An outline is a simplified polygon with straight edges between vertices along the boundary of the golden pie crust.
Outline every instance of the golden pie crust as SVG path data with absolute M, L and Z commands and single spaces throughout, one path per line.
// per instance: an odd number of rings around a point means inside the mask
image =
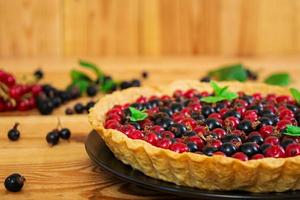
M 178 153 L 169 150 L 156 147 L 142 140 L 134 140 L 129 138 L 124 134 L 116 130 L 104 128 L 105 116 L 106 112 L 115 105 L 132 102 L 142 95 L 148 97 L 154 95 L 161 95 L 165 94 L 170 95 L 177 89 L 186 90 L 192 88 L 202 91 L 213 91 L 209 83 L 201 83 L 197 81 L 187 80 L 185 81 L 176 81 L 169 85 L 162 87 L 151 87 L 132 88 L 122 91 L 118 91 L 104 97 L 90 110 L 89 119 L 92 126 L 99 134 L 116 157 L 123 162 L 151 177 L 180 185 L 193 187 L 210 190 L 240 190 L 254 192 L 282 192 L 288 190 L 295 190 L 300 189 L 300 156 L 285 158 L 266 158 L 257 160 L 243 161 L 229 157 L 219 156 L 208 156 L 188 152 Z M 243 91 L 248 94 L 252 94 L 258 92 L 265 94 L 273 93 L 289 95 L 287 88 L 267 85 L 260 83 L 219 82 L 223 86 L 227 85 L 231 91 Z

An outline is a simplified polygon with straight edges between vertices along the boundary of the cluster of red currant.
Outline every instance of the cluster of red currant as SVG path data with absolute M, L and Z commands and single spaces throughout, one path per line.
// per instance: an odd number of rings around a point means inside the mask
M 32 109 L 36 107 L 36 102 L 35 97 L 40 94 L 41 91 L 42 93 L 42 87 L 39 85 L 35 83 L 17 83 L 16 79 L 13 75 L 2 70 L 0 70 L 0 112 L 5 111 L 11 111 L 15 110 L 24 111 Z

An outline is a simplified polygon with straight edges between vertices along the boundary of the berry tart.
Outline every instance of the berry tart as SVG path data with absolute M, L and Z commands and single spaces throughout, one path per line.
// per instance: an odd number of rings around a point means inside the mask
M 295 89 L 291 92 L 286 88 L 266 85 L 261 83 L 240 83 L 236 82 L 208 83 L 202 83 L 186 80 L 188 81 L 178 81 L 164 87 L 148 88 L 132 88 L 103 97 L 90 111 L 89 120 L 92 126 L 99 134 L 116 157 L 123 162 L 151 177 L 180 185 L 212 190 L 240 190 L 254 192 L 280 192 L 300 189 L 300 126 L 300 108 L 297 97 L 300 93 Z

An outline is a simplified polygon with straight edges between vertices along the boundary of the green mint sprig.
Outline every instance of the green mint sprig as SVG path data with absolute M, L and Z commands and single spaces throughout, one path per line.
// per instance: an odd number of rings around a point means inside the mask
M 214 91 L 214 96 L 210 96 L 201 98 L 201 101 L 208 103 L 214 103 L 225 100 L 229 100 L 230 101 L 238 97 L 238 95 L 236 93 L 228 91 L 228 86 L 222 87 L 218 86 L 216 82 L 212 81 L 210 83 Z
M 133 107 L 129 107 L 130 113 L 130 121 L 141 121 L 147 118 L 148 116 L 148 114 L 146 112 L 138 110 L 137 109 Z
M 246 69 L 243 64 L 232 64 L 234 65 L 230 65 L 226 66 L 213 70 L 208 73 L 208 76 L 216 80 L 221 81 L 225 81 L 236 80 L 242 82 L 246 81 L 248 77 L 247 78 L 247 73 Z
M 300 127 L 297 126 L 287 125 L 286 131 L 282 133 L 289 136 L 296 136 L 294 137 L 300 136 Z
M 297 103 L 300 103 L 300 91 L 295 88 L 290 88 L 290 90 L 289 88 L 290 92 L 295 100 L 296 100 Z

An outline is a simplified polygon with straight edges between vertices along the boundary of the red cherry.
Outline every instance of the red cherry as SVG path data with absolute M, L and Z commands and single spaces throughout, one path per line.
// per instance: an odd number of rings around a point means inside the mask
M 279 138 L 274 136 L 269 136 L 265 139 L 264 143 L 267 143 L 273 145 L 278 145 L 279 143 Z
M 294 117 L 294 114 L 291 110 L 287 109 L 282 109 L 284 110 L 281 110 L 279 114 L 279 118 L 281 119 L 287 116 Z
M 184 92 L 183 96 L 187 98 L 192 98 L 194 95 L 195 97 L 195 95 L 197 92 L 198 91 L 194 89 L 190 89 L 188 90 L 185 92 Z
M 217 148 L 221 148 L 220 147 L 223 143 L 219 140 L 212 140 L 211 142 L 210 140 L 210 144 L 209 142 L 210 146 Z
M 146 135 L 148 136 L 145 137 L 145 141 L 153 145 L 156 145 L 158 141 L 158 136 L 154 133 L 150 133 Z
M 12 87 L 9 89 L 9 95 L 11 98 L 18 99 L 22 96 L 22 88 L 18 85 L 16 85 Z
M 8 101 L 5 103 L 5 109 L 6 111 L 10 111 L 15 110 L 16 106 L 13 105 L 12 102 Z
M 135 101 L 138 103 L 146 103 L 147 99 L 146 97 L 142 96 L 140 97 Z
M 7 75 L 5 82 L 8 87 L 10 87 L 14 86 L 16 82 L 15 78 L 11 75 Z
M 188 150 L 188 148 L 186 144 L 182 143 L 177 143 L 177 142 L 175 143 L 170 146 L 170 150 L 174 151 L 178 153 L 187 152 Z
M 180 122 L 186 126 L 186 127 L 190 129 L 194 129 L 197 125 L 197 123 L 194 119 L 190 118 L 186 118 L 184 119 Z
M 260 159 L 264 158 L 264 155 L 262 154 L 256 154 L 252 156 L 251 159 L 252 160 Z
M 222 117 L 220 113 L 213 113 L 209 115 L 208 118 L 221 119 L 221 117 Z
M 291 97 L 286 95 L 280 95 L 282 96 L 277 96 L 275 99 L 277 103 L 288 102 L 291 100 Z
M 0 112 L 4 111 L 5 109 L 5 103 L 1 98 L 0 100 Z
M 293 143 L 289 144 L 286 148 L 286 155 L 287 157 L 291 157 L 295 156 L 300 155 L 300 145 L 295 143 Z
M 275 146 L 271 146 L 265 150 L 265 157 L 281 158 L 285 157 L 285 153 L 284 149 L 280 146 L 278 145 L 273 145 Z
M 233 158 L 239 159 L 239 160 L 243 161 L 247 161 L 248 160 L 248 156 L 242 152 L 237 152 L 233 154 L 232 157 Z
M 118 130 L 122 132 L 123 133 L 128 136 L 132 131 L 136 130 L 134 126 L 129 124 L 128 124 L 121 126 Z
M 160 133 L 165 130 L 164 129 L 164 128 L 158 125 L 154 125 L 151 129 L 154 133 Z
M 224 129 L 220 128 L 215 128 L 212 132 L 216 134 L 217 134 L 217 135 L 219 139 L 223 137 L 225 134 L 226 136 L 226 131 Z
M 276 95 L 274 94 L 269 94 L 266 96 L 266 100 L 270 102 L 275 101 L 276 97 Z
M 199 94 L 203 97 L 206 97 L 210 95 L 207 91 L 204 91 Z
M 144 133 L 142 131 L 138 130 L 135 130 L 131 132 L 128 136 L 129 137 L 132 139 L 142 139 L 144 137 Z
M 239 119 L 235 117 L 231 116 L 229 117 L 227 117 L 224 121 L 225 126 L 228 127 L 232 128 L 236 128 L 239 123 Z
M 223 108 L 218 112 L 222 115 L 220 116 L 224 116 L 224 114 L 228 111 L 230 110 L 227 108 Z
M 259 93 L 255 93 L 251 96 L 257 101 L 260 101 L 262 99 L 262 95 Z
M 34 85 L 31 87 L 31 91 L 33 95 L 34 96 L 38 96 L 42 91 L 42 87 L 39 85 Z
M 191 136 L 193 137 L 189 137 L 188 140 L 189 142 L 193 142 L 196 143 L 196 144 L 198 148 L 198 149 L 202 149 L 204 145 L 204 142 L 200 137 L 196 136 Z
M 164 95 L 159 98 L 163 101 L 167 101 L 171 99 L 171 97 L 167 95 Z
M 18 103 L 17 108 L 19 111 L 25 111 L 29 109 L 29 102 L 26 98 L 25 100 L 22 100 L 22 101 Z
M 107 112 L 106 115 L 115 114 L 122 116 L 122 109 L 120 108 L 113 108 Z
M 246 110 L 246 108 L 244 107 L 238 107 L 237 106 L 236 111 L 242 115 L 243 115 Z
M 156 145 L 161 148 L 166 149 L 168 149 L 172 143 L 168 138 L 163 138 L 159 140 Z
M 281 130 L 285 129 L 287 125 L 292 125 L 292 122 L 288 120 L 281 120 L 277 123 L 277 127 L 280 131 Z
M 173 113 L 176 114 L 182 114 L 182 116 L 186 117 L 187 115 L 188 117 L 192 109 L 190 108 L 184 108 L 179 112 L 181 113 Z
M 183 91 L 181 90 L 175 90 L 173 94 L 173 97 L 177 98 L 175 97 L 179 97 L 183 96 Z
M 106 116 L 107 119 L 113 119 L 119 122 L 120 122 L 122 118 L 121 117 L 121 116 L 115 113 L 108 113 Z
M 193 131 L 195 132 L 199 135 L 204 135 L 208 132 L 208 128 L 205 126 L 196 126 Z
M 114 119 L 108 119 L 110 120 L 106 120 L 105 124 L 105 128 L 110 129 L 117 129 L 120 125 L 118 121 Z
M 241 99 L 236 99 L 234 102 L 235 105 L 241 107 L 247 107 L 248 105 L 248 104 L 245 100 Z
M 200 111 L 202 107 L 200 103 L 192 103 L 187 106 L 193 111 Z
M 175 138 L 175 134 L 170 131 L 162 131 L 161 133 L 163 138 L 166 138 L 171 139 Z
M 259 132 L 263 138 L 265 138 L 269 136 L 273 133 L 274 129 L 274 127 L 270 125 L 264 125 L 266 126 L 262 126 L 259 131 Z

